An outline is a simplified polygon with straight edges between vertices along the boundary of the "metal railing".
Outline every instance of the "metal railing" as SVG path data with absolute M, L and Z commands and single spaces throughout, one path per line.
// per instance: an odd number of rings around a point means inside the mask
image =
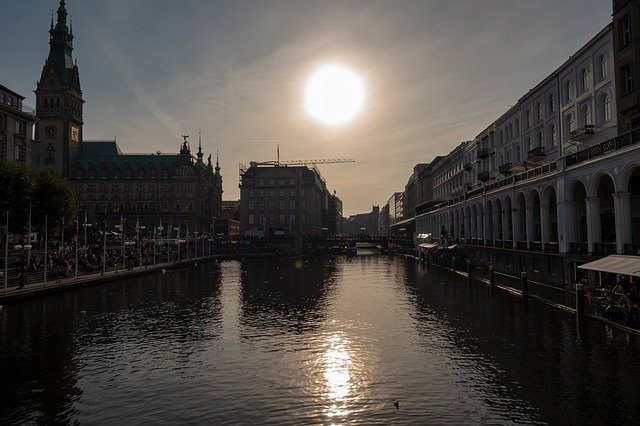
M 588 243 L 586 242 L 570 242 L 569 247 L 569 249 L 570 253 L 577 254 L 588 254 Z
M 607 153 L 622 149 L 630 145 L 638 143 L 640 140 L 640 129 L 636 129 L 634 130 L 623 134 L 575 153 L 565 157 L 565 163 L 567 167 L 590 160 L 590 159 L 599 157 Z
M 616 249 L 616 243 L 594 243 L 594 247 L 593 254 L 599 256 L 606 256 L 612 254 L 616 254 L 617 250 Z

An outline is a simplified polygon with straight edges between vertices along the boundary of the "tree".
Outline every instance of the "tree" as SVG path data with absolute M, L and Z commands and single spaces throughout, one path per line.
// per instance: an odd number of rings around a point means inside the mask
M 10 215 L 10 229 L 14 232 L 21 232 L 28 224 L 29 205 L 31 204 L 32 216 L 32 229 L 39 229 L 43 227 L 45 214 L 49 216 L 49 223 L 55 228 L 63 216 L 66 223 L 72 223 L 75 215 L 76 198 L 71 185 L 68 181 L 55 176 L 49 171 L 37 172 L 16 164 L 0 160 L 0 208 L 3 212 L 8 210 Z

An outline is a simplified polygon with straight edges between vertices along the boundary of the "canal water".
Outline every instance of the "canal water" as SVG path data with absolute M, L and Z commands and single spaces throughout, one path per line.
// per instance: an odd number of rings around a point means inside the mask
M 471 285 L 436 269 L 425 271 L 412 260 L 371 255 L 350 257 L 310 257 L 303 261 L 273 260 L 226 261 L 217 266 L 204 264 L 6 305 L 0 315 L 0 423 L 175 424 L 341 424 L 608 423 L 636 423 L 640 415 L 640 338 L 593 322 L 578 330 L 573 316 L 534 301 L 524 308 L 520 299 L 499 290 L 492 294 L 484 284 Z

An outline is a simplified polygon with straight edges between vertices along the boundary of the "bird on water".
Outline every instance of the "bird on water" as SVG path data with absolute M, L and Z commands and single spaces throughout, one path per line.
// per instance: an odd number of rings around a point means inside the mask
M 393 403 L 397 410 L 399 410 L 399 401 L 396 399 L 395 398 Z

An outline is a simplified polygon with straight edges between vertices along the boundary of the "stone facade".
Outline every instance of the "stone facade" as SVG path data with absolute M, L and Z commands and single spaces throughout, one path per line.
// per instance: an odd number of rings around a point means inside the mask
M 317 169 L 300 166 L 263 165 L 258 163 L 252 163 L 250 167 L 241 173 L 240 186 L 240 226 L 243 233 L 256 236 L 291 235 L 295 233 L 298 214 L 300 219 L 303 235 L 312 234 L 319 234 L 326 225 L 328 204 L 326 183 Z
M 20 164 L 29 167 L 33 166 L 33 130 L 34 124 L 38 121 L 35 115 L 35 110 L 23 103 L 24 97 L 4 86 L 0 84 L 0 159 Z

